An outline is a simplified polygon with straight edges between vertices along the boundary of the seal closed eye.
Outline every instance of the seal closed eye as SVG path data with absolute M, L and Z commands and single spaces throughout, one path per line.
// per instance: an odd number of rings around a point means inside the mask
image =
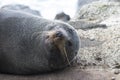
M 80 41 L 77 33 L 75 29 L 71 26 L 65 23 L 57 21 L 52 21 L 41 18 L 40 17 L 25 13 L 20 12 L 18 11 L 1 9 L 0 12 L 0 72 L 6 73 L 19 74 L 33 74 L 46 72 L 64 68 L 71 64 L 71 63 L 76 55 L 76 51 L 77 53 L 79 48 L 79 43 Z

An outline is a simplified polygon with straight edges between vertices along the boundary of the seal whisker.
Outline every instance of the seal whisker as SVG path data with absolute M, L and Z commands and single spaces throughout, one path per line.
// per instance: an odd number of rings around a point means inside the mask
M 58 45 L 58 47 L 60 49 L 61 53 L 63 53 L 65 55 L 65 57 L 66 58 L 69 65 L 71 65 L 69 59 L 68 59 L 68 55 L 67 55 L 66 49 L 64 45 L 66 45 L 63 43 L 63 45 Z M 64 42 L 64 41 L 63 41 Z
M 68 64 L 71 65 L 71 64 L 68 58 L 67 51 L 66 53 L 66 48 L 64 46 L 63 50 L 67 60 Z

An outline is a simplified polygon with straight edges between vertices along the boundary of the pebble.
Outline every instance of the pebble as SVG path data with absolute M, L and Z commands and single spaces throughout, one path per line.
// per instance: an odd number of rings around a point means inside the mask
M 112 77 L 111 80 L 116 80 L 116 78 L 114 77 Z
M 115 69 L 114 72 L 114 74 L 119 74 L 120 72 L 120 70 L 119 69 Z

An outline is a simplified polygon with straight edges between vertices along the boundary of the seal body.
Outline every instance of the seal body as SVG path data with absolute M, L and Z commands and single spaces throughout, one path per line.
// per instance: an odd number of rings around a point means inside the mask
M 73 27 L 65 23 L 56 21 L 52 21 L 41 18 L 40 17 L 24 13 L 18 11 L 8 10 L 1 9 L 0 12 L 0 72 L 4 73 L 23 74 L 30 74 L 46 72 L 64 68 L 68 66 L 74 59 L 78 51 L 79 47 L 79 38 L 77 34 L 77 33 Z

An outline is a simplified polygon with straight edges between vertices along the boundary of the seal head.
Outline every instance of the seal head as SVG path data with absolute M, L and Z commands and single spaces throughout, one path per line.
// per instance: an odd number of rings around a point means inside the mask
M 64 24 L 56 23 L 58 24 L 53 24 L 47 25 L 48 32 L 47 30 L 44 34 L 45 39 L 44 37 L 45 40 L 44 41 L 45 44 L 44 49 L 46 50 L 46 54 L 47 52 L 49 56 L 48 55 L 49 66 L 53 69 L 60 69 L 65 67 L 69 65 L 71 65 L 71 63 L 76 55 L 78 51 L 79 47 L 79 38 L 76 31 L 71 27 L 68 27 L 68 24 Z

